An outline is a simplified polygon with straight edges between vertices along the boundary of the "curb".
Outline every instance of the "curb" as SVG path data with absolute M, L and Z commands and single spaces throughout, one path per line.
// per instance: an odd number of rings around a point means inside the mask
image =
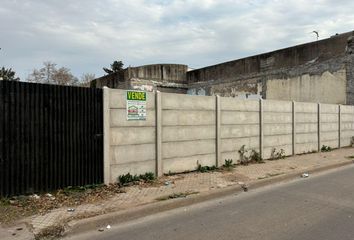
M 208 191 L 195 195 L 191 195 L 185 198 L 173 199 L 160 202 L 154 202 L 139 206 L 132 209 L 127 209 L 97 216 L 79 220 L 74 220 L 68 223 L 68 227 L 63 235 L 63 237 L 71 236 L 101 228 L 109 224 L 112 225 L 130 221 L 150 215 L 178 208 L 188 206 L 202 202 L 226 196 L 232 194 L 243 192 L 241 185 L 235 185 L 216 190 Z M 298 178 L 304 170 L 259 180 L 249 183 L 249 189 L 255 189 L 273 184 L 292 180 Z M 354 161 L 349 161 L 347 162 L 339 163 L 326 166 L 309 169 L 305 171 L 311 174 L 317 173 L 350 165 L 354 163 Z

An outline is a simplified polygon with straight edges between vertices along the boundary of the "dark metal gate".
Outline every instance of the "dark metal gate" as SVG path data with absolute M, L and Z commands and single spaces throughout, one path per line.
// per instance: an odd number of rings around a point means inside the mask
M 4 196 L 46 191 L 71 186 L 78 186 L 103 182 L 103 113 L 102 90 L 86 88 L 29 83 L 18 82 L 0 81 L 0 195 Z

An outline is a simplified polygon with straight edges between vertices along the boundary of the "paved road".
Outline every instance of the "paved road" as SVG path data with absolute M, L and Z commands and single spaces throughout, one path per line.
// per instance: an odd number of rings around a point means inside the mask
M 169 239 L 184 240 L 188 239 L 219 240 L 227 239 L 280 240 L 291 239 L 308 240 L 321 239 L 319 240 L 334 239 L 339 240 L 354 239 L 354 167 L 350 166 L 331 172 L 310 177 L 306 179 L 299 179 L 291 182 L 279 184 L 243 193 L 236 194 L 220 199 L 162 213 L 118 226 L 112 226 L 112 228 L 101 233 L 97 231 L 76 237 L 72 239 L 114 239 L 145 240 Z

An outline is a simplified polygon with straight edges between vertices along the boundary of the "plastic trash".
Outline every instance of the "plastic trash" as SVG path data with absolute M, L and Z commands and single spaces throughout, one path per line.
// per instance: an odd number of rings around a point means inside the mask
M 108 224 L 106 228 L 109 229 L 112 227 L 109 225 Z
M 45 195 L 45 196 L 49 198 L 51 200 L 55 200 L 55 198 L 52 194 L 48 193 Z
M 69 212 L 74 212 L 76 210 L 74 208 L 70 208 L 66 210 Z
M 29 197 L 35 199 L 40 199 L 40 196 L 36 195 L 38 194 L 34 194 Z
M 308 173 L 304 173 L 300 176 L 303 178 L 308 178 L 309 176 L 309 174 Z

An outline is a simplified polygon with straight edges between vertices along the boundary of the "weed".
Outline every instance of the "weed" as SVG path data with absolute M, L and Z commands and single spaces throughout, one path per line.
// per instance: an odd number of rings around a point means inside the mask
M 329 152 L 333 150 L 330 146 L 322 145 L 321 150 L 321 152 Z
M 150 182 L 156 179 L 154 173 L 150 172 L 147 172 L 147 173 L 139 175 L 133 175 L 129 173 L 122 175 L 121 174 L 118 178 L 119 183 L 123 185 L 130 184 L 128 183 L 133 183 L 141 181 L 141 180 L 146 182 Z
M 145 181 L 148 182 L 154 181 L 156 179 L 154 173 L 150 172 L 147 172 L 147 173 L 140 175 L 139 176 L 140 179 Z
M 254 150 L 252 150 L 251 155 L 251 161 L 253 161 L 257 163 L 264 163 L 264 162 L 261 157 L 260 153 Z
M 245 147 L 245 145 L 243 145 L 238 152 L 239 152 L 240 156 L 240 162 L 242 165 L 246 165 L 249 163 L 255 162 L 258 163 L 262 163 L 264 162 L 261 157 L 260 153 L 254 150 L 247 150 Z
M 124 185 L 129 183 L 139 181 L 139 177 L 137 175 L 133 175 L 129 173 L 121 175 L 118 178 L 120 184 Z
M 244 165 L 247 165 L 248 164 L 250 160 L 249 151 L 247 150 L 246 149 L 245 145 L 242 145 L 238 152 L 239 152 L 240 156 L 240 163 Z
M 203 172 L 202 173 L 211 171 L 215 171 L 217 168 L 217 167 L 213 165 L 214 166 L 202 166 L 201 164 L 197 163 L 197 169 L 195 169 L 199 172 Z
M 223 168 L 228 169 L 226 170 L 230 170 L 236 165 L 233 164 L 233 160 L 231 159 L 225 159 L 225 163 L 223 164 Z
M 271 158 L 271 160 L 284 159 L 285 157 L 285 151 L 284 149 L 280 149 L 278 152 L 276 148 L 273 148 L 271 152 L 270 160 Z

